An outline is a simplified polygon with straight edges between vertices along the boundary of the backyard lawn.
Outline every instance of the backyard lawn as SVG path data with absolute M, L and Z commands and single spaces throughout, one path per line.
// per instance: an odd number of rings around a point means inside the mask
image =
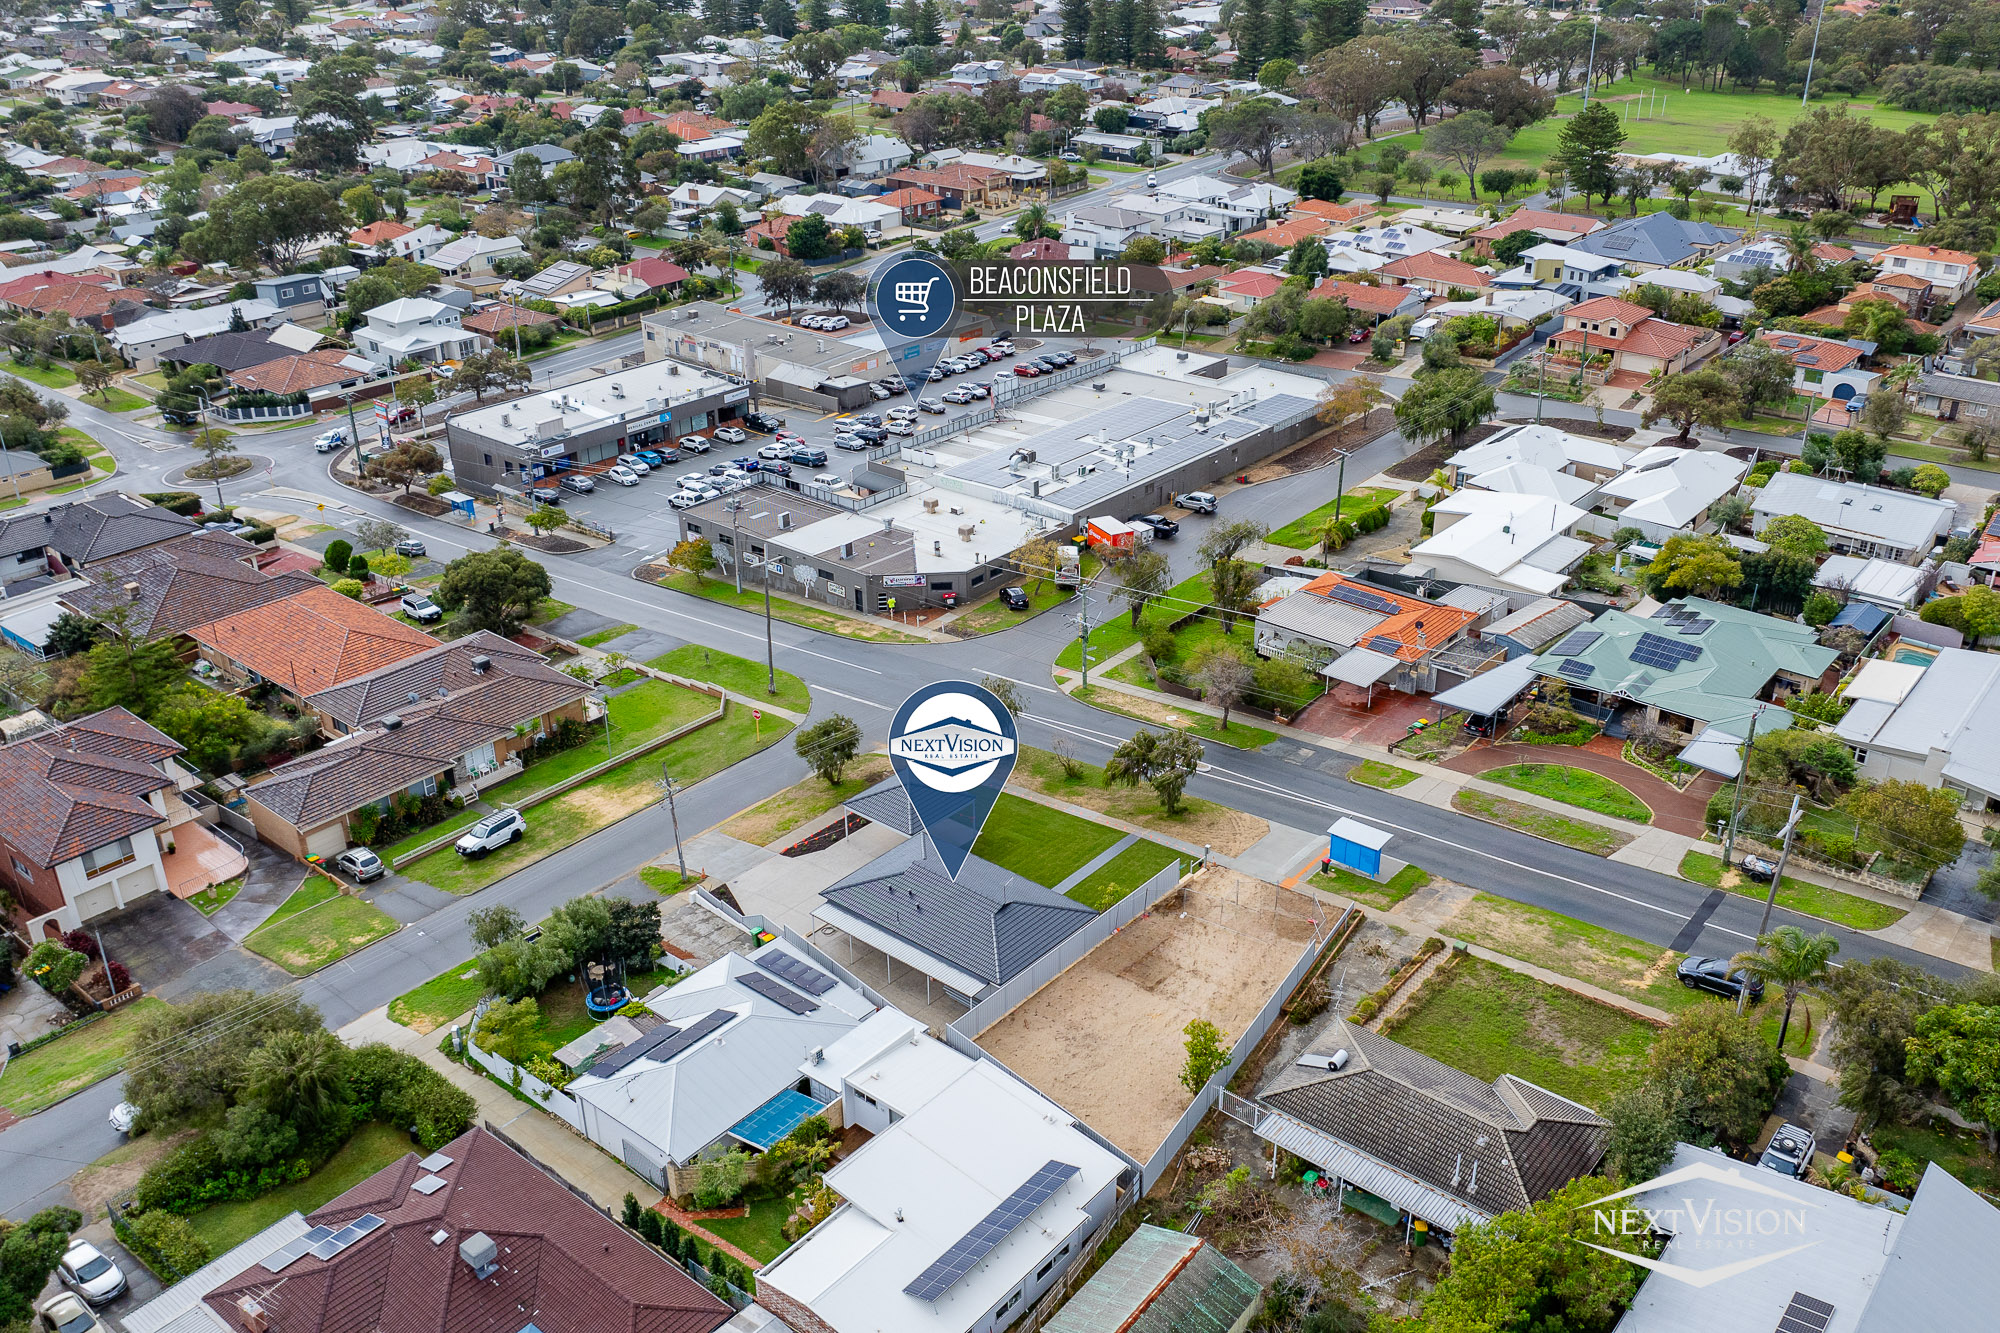
M 1385 1036 L 1486 1082 L 1508 1073 L 1602 1111 L 1617 1093 L 1642 1078 L 1647 1054 L 1657 1030 L 1651 1024 L 1481 959 L 1466 956 L 1438 971 L 1391 1023 Z
M 1399 788 L 1416 779 L 1418 774 L 1412 770 L 1370 759 L 1365 759 L 1357 763 L 1347 774 L 1348 780 L 1361 784 L 1386 790 Z
M 163 1001 L 151 996 L 145 996 L 7 1062 L 0 1076 L 0 1106 L 24 1118 L 120 1070 L 128 1057 L 136 1028 L 146 1011 L 160 1007 Z
M 803 681 L 794 674 L 781 670 L 776 672 L 778 693 L 774 696 L 767 693 L 769 677 L 767 664 L 693 644 L 688 644 L 648 661 L 647 665 L 665 672 L 719 686 L 742 696 L 756 700 L 769 699 L 778 706 L 800 713 L 810 709 L 810 695 Z
M 1597 825 L 1566 818 L 1519 802 L 1477 791 L 1462 790 L 1453 796 L 1453 806 L 1460 811 L 1557 843 L 1600 856 L 1608 856 L 1632 840 L 1631 835 Z
M 1142 839 L 1130 845 L 1066 892 L 1067 896 L 1101 912 L 1114 905 L 1129 893 L 1145 883 L 1161 870 L 1182 860 L 1181 854 L 1156 842 Z
M 1478 775 L 1483 779 L 1580 808 L 1640 823 L 1650 823 L 1652 811 L 1625 787 L 1592 771 L 1562 765 L 1531 763 L 1511 765 L 1486 771 Z
M 390 1019 L 421 1034 L 433 1031 L 474 1007 L 486 989 L 477 971 L 477 959 L 454 965 L 430 980 L 391 1001 L 387 1012 Z
M 1782 878 L 1775 902 L 1789 910 L 1818 917 L 1859 930 L 1878 930 L 1894 924 L 1908 914 L 1906 910 L 1841 891 L 1786 877 Z M 1684 878 L 1712 887 L 1759 899 L 1767 896 L 1770 886 L 1751 881 L 1736 871 L 1725 872 L 1720 858 L 1691 850 L 1683 858 L 1679 868 Z
M 1870 1131 L 1871 1141 L 1879 1152 L 1897 1151 L 1908 1155 L 1920 1164 L 1926 1161 L 1937 1163 L 1966 1185 L 1991 1193 L 2000 1191 L 2000 1162 L 1987 1150 L 1979 1132 L 1959 1129 L 1942 1120 L 1936 1120 L 1927 1125 L 1876 1124 Z
M 895 628 L 885 621 L 866 619 L 774 596 L 770 603 L 772 618 L 835 635 L 868 641 L 892 643 L 921 643 L 929 640 Z M 660 580 L 659 586 L 761 615 L 764 609 L 764 597 L 761 591 L 751 587 L 738 594 L 730 581 L 711 578 L 698 580 L 689 574 L 676 572 Z
M 1336 501 L 1329 501 L 1271 533 L 1267 539 L 1270 543 L 1294 549 L 1303 550 L 1317 546 L 1319 530 L 1335 517 L 1336 504 L 1342 518 L 1350 518 L 1367 509 L 1387 504 L 1402 493 L 1394 489 L 1359 487 L 1347 492 Z
M 243 940 L 244 946 L 298 976 L 305 976 L 396 931 L 399 923 L 361 898 L 345 895 L 323 875 L 313 875 L 284 902 L 273 915 Z
M 1219 718 L 1115 690 L 1090 685 L 1076 689 L 1071 697 L 1097 708 L 1150 724 L 1185 732 L 1201 740 L 1248 750 L 1257 749 L 1277 739 L 1275 732 L 1243 722 L 1240 715 L 1225 728 Z
M 407 1130 L 380 1123 L 363 1124 L 341 1149 L 313 1175 L 254 1199 L 216 1204 L 193 1214 L 188 1220 L 213 1255 L 221 1255 L 293 1212 L 311 1213 L 413 1150 Z
M 848 766 L 840 784 L 829 784 L 817 776 L 806 778 L 736 815 L 724 824 L 721 830 L 731 837 L 763 847 L 888 777 L 892 768 L 886 755 L 864 755 Z
M 764 1264 L 774 1260 L 790 1243 L 782 1234 L 782 1224 L 798 1204 L 795 1196 L 766 1195 L 746 1202 L 746 1215 L 738 1218 L 722 1217 L 702 1219 L 699 1225 L 713 1235 L 733 1245 Z
M 1119 841 L 1123 835 L 1119 829 L 1099 824 L 1003 791 L 972 850 L 975 855 L 1047 887 L 1053 887 Z
M 1338 866 L 1324 872 L 1315 871 L 1310 882 L 1316 888 L 1345 897 L 1381 910 L 1389 910 L 1413 893 L 1430 882 L 1430 874 L 1411 864 L 1385 882 L 1378 882 Z

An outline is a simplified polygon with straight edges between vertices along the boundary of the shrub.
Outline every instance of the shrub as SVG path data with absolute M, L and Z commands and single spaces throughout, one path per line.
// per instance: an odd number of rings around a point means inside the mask
M 1903 1152 L 1891 1150 L 1881 1153 L 1876 1163 L 1876 1167 L 1884 1185 L 1889 1189 L 1900 1194 L 1910 1194 L 1915 1190 L 1922 1174 L 1922 1167 L 1912 1158 Z
M 351 578 L 365 583 L 370 577 L 370 568 L 365 556 L 355 555 L 350 557 L 347 563 L 346 571 Z
M 202 511 L 202 502 L 200 496 L 194 492 L 178 491 L 145 493 L 142 497 L 180 516 L 191 516 Z
M 425 1149 L 434 1151 L 470 1129 L 477 1108 L 471 1096 L 419 1059 L 376 1042 L 354 1049 L 348 1060 L 348 1079 L 358 1118 L 379 1120 L 403 1128 L 415 1128 Z
M 360 600 L 364 592 L 364 585 L 355 578 L 342 578 L 332 585 L 334 591 L 353 600 Z
M 30 951 L 24 962 L 22 970 L 48 993 L 59 996 L 68 991 L 88 965 L 88 959 L 81 953 L 64 948 L 61 943 L 51 940 L 42 940 Z
M 128 1225 L 142 1243 L 150 1247 L 158 1259 L 177 1274 L 183 1276 L 191 1274 L 209 1262 L 212 1256 L 208 1246 L 186 1219 L 169 1212 L 154 1211 L 136 1215 L 129 1219 Z
M 100 957 L 100 947 L 94 932 L 79 929 L 64 932 L 59 940 L 64 948 L 83 955 L 94 962 Z
M 327 546 L 323 559 L 325 567 L 337 573 L 344 572 L 348 569 L 353 550 L 351 544 L 343 539 L 336 539 Z
M 702 1161 L 698 1166 L 694 1200 L 697 1206 L 704 1209 L 711 1209 L 725 1206 L 740 1196 L 747 1179 L 750 1156 L 741 1150 L 731 1149 L 718 1156 Z
M 275 528 L 269 525 L 260 524 L 237 534 L 241 539 L 256 545 L 264 545 L 275 541 L 277 536 Z
M 1177 640 L 1175 634 L 1167 625 L 1156 622 L 1147 623 L 1143 622 L 1145 626 L 1141 641 L 1144 653 L 1156 663 L 1171 660 L 1174 654 Z

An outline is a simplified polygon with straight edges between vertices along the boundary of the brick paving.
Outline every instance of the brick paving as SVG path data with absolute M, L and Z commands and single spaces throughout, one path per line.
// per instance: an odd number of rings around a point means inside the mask
M 696 1215 L 680 1209 L 667 1198 L 662 1198 L 652 1209 L 673 1221 L 683 1229 L 695 1235 L 708 1244 L 721 1250 L 741 1262 L 752 1272 L 760 1271 L 764 1261 L 759 1260 L 701 1226 Z M 709 1217 L 715 1214 L 702 1214 Z
M 1703 836 L 1708 798 L 1721 786 L 1721 779 L 1705 772 L 1693 781 L 1685 791 L 1622 759 L 1620 743 L 1600 736 L 1584 747 L 1517 744 L 1479 745 L 1442 762 L 1443 767 L 1471 775 L 1514 764 L 1559 764 L 1589 770 L 1623 785 L 1654 812 L 1653 826 L 1694 839 Z M 1607 755 L 1600 743 L 1613 747 Z

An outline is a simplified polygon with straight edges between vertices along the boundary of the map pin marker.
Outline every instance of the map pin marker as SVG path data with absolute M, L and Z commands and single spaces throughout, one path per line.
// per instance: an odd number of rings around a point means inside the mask
M 948 875 L 956 879 L 1017 760 L 1018 735 L 1013 715 L 991 691 L 964 681 L 941 681 L 918 689 L 903 702 L 891 723 L 889 745 L 892 766 Z
M 874 324 L 912 396 L 922 399 L 930 372 L 941 359 L 957 319 L 960 301 L 955 276 L 941 260 L 925 252 L 914 252 L 897 258 L 878 272 L 868 300 Z

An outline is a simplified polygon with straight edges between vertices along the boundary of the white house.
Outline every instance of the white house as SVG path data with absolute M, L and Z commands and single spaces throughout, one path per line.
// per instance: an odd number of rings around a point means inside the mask
M 1977 282 L 1979 273 L 1977 257 L 1971 254 L 1918 244 L 1899 244 L 1880 251 L 1875 257 L 1878 275 L 1905 274 L 1930 282 L 1940 304 L 1955 302 L 1970 294 Z
M 1862 368 L 1863 350 L 1846 341 L 1793 332 L 1766 329 L 1759 332 L 1758 337 L 1764 343 L 1788 354 L 1794 365 L 1793 389 L 1800 395 L 1843 402 L 1871 392 L 1880 375 Z
M 1648 541 L 1661 542 L 1676 534 L 1698 531 L 1708 523 L 1711 506 L 1734 492 L 1749 469 L 1749 463 L 1720 452 L 1689 449 L 1664 444 L 1645 449 L 1632 459 L 1626 472 L 1601 486 L 1600 497 L 1617 526 L 1635 526 L 1645 533 Z
M 1571 572 L 1590 550 L 1591 544 L 1569 534 L 1586 512 L 1574 506 L 1542 496 L 1464 489 L 1433 505 L 1433 536 L 1411 549 L 1410 574 L 1426 567 L 1435 578 L 1549 595 L 1564 587 Z
M 1625 470 L 1636 452 L 1606 440 L 1574 434 L 1550 425 L 1531 423 L 1506 427 L 1480 443 L 1460 451 L 1446 462 L 1447 479 L 1453 486 L 1468 486 L 1483 490 L 1537 495 L 1581 508 L 1593 507 L 1599 487 Z
M 1760 488 L 1753 499 L 1753 530 L 1759 534 L 1776 517 L 1795 514 L 1809 518 L 1827 533 L 1834 553 L 1882 557 L 1913 565 L 1922 559 L 1957 521 L 1957 507 L 1952 502 L 1873 486 L 1781 471 Z
M 516 236 L 489 237 L 468 233 L 426 257 L 423 262 L 440 271 L 446 281 L 456 286 L 482 294 L 496 289 L 505 281 L 494 269 L 495 261 L 525 253 L 526 245 Z
M 355 330 L 355 346 L 371 363 L 392 367 L 410 360 L 426 363 L 458 360 L 479 348 L 478 336 L 461 328 L 461 310 L 437 301 L 413 297 L 399 299 L 366 311 L 367 324 Z
M 1946 646 L 1913 683 L 1891 674 L 1881 684 L 1869 679 L 1865 697 L 1855 702 L 1834 733 L 1854 749 L 1860 773 L 1871 779 L 1912 781 L 1956 791 L 1966 805 L 1983 810 L 2000 809 L 2000 656 Z M 1869 662 L 1855 684 L 1884 667 L 1907 667 L 1912 664 Z
M 112 329 L 104 336 L 137 370 L 146 371 L 157 368 L 159 355 L 195 340 L 228 330 L 238 314 L 251 329 L 272 328 L 286 321 L 285 312 L 266 300 L 253 300 L 161 312 Z
M 902 209 L 889 205 L 881 204 L 866 196 L 854 198 L 826 194 L 810 196 L 795 194 L 776 200 L 775 210 L 790 216 L 818 215 L 825 218 L 830 228 L 859 227 L 867 235 L 878 235 L 884 226 L 899 226 L 902 219 Z
M 864 134 L 848 146 L 845 157 L 846 173 L 851 176 L 872 179 L 909 165 L 913 157 L 913 149 L 901 139 L 893 136 Z
M 1136 236 L 1154 232 L 1155 218 L 1148 214 L 1111 205 L 1103 205 L 1074 210 L 1064 216 L 1060 241 L 1073 247 L 1086 247 L 1093 257 L 1106 257 L 1118 254 Z

